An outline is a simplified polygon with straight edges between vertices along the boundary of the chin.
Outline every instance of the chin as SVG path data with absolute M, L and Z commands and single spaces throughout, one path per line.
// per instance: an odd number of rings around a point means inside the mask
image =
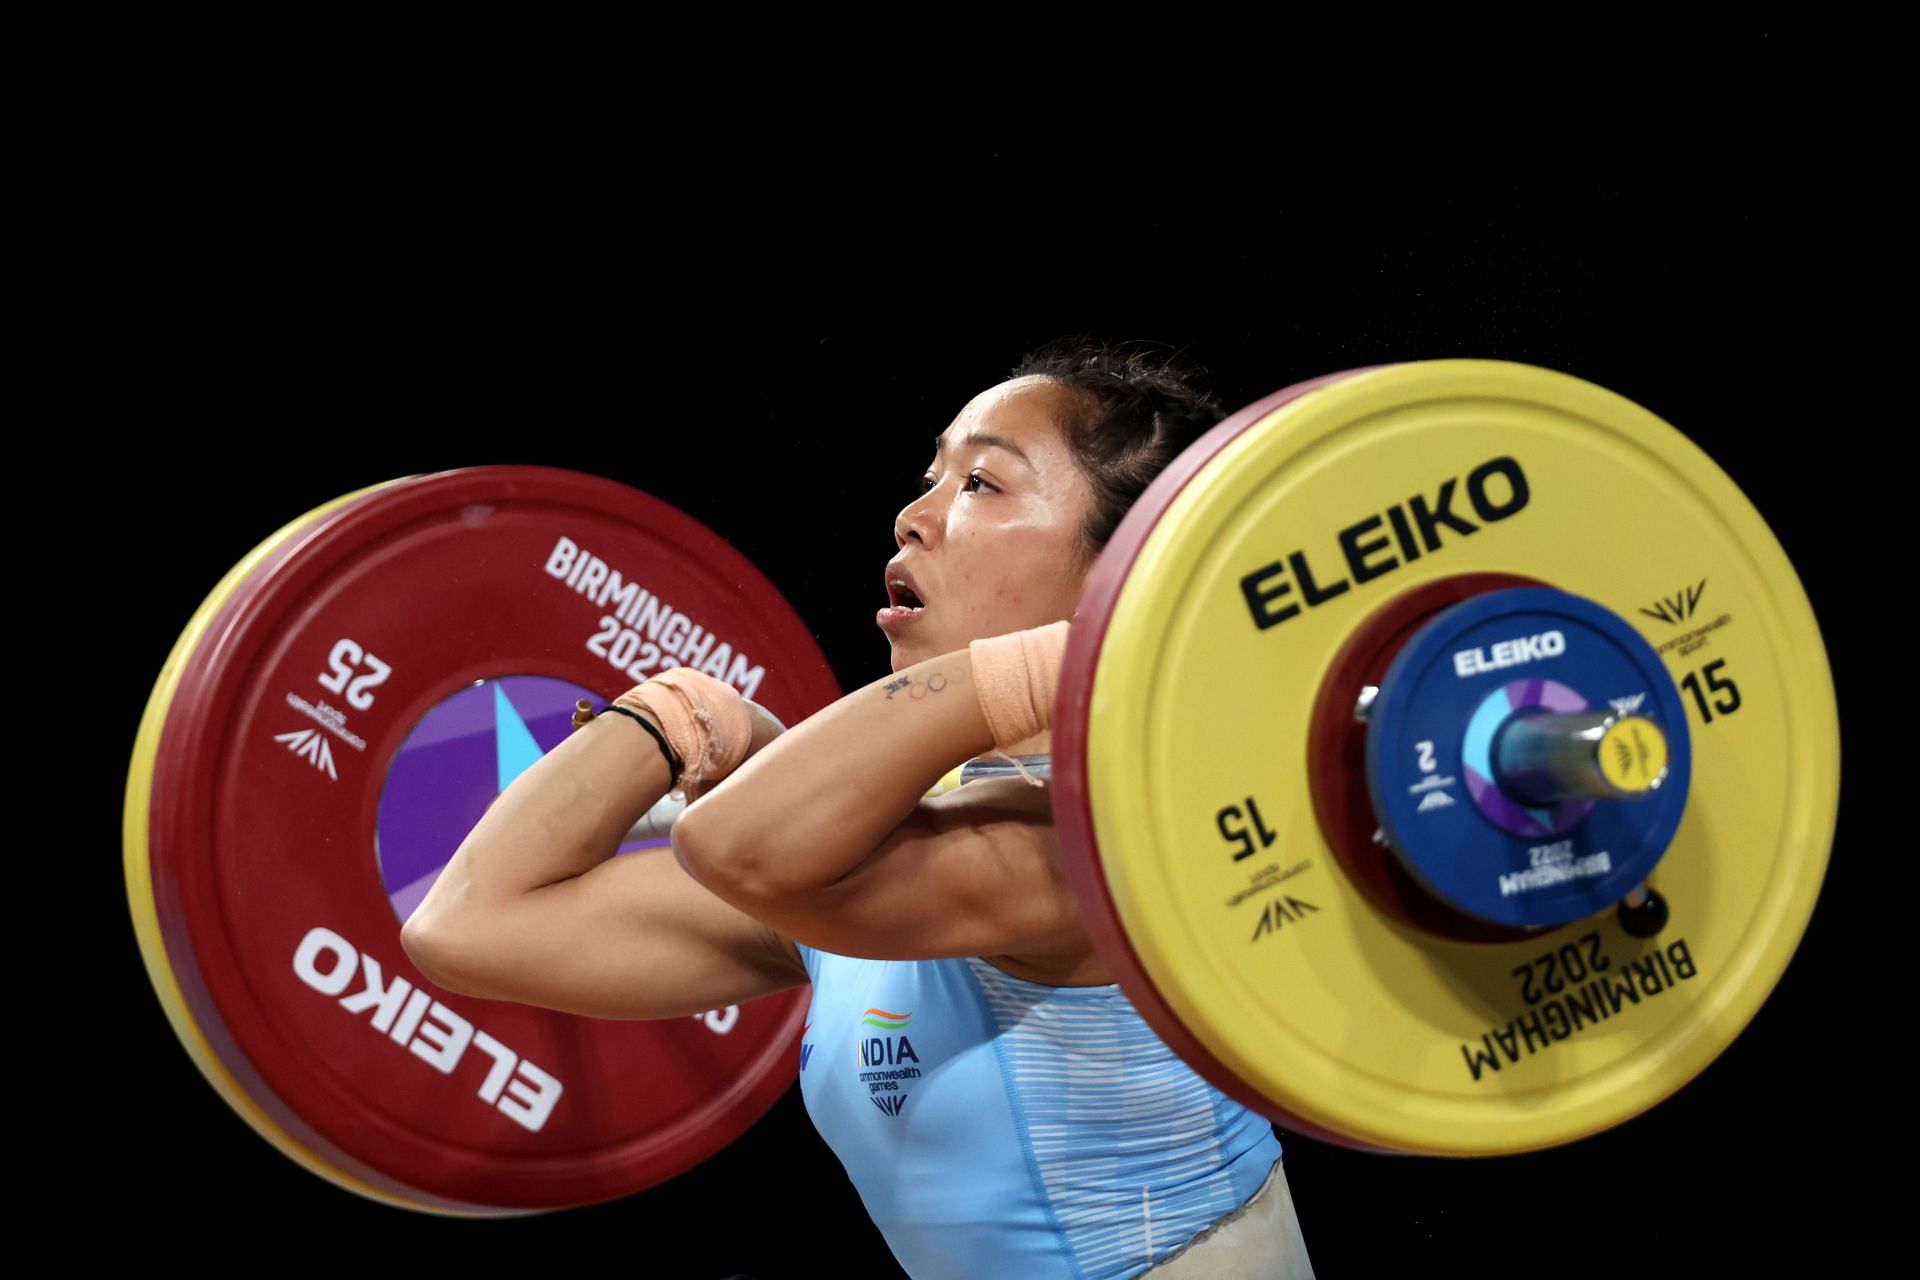
M 904 642 L 890 639 L 890 661 L 892 671 L 897 672 L 944 650 L 930 649 L 917 637 L 913 640 Z

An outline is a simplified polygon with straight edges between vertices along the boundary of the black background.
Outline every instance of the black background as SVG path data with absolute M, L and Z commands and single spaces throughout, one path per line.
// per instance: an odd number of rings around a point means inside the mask
M 139 964 L 117 869 L 119 788 L 148 683 L 198 602 L 230 564 L 283 522 L 354 487 L 405 474 L 505 461 L 548 464 L 611 476 L 662 497 L 726 536 L 762 567 L 814 629 L 845 688 L 884 673 L 888 648 L 872 621 L 894 513 L 913 491 L 934 434 L 1033 343 L 1070 331 L 1183 346 L 1232 408 L 1311 375 L 1365 363 L 1471 354 L 1568 370 L 1639 401 L 1703 445 L 1766 515 L 1813 598 L 1847 716 L 1857 667 L 1849 480 L 1869 459 L 1834 386 L 1844 318 L 1826 299 L 1835 246 L 1823 214 L 1771 160 L 1728 158 L 1661 174 L 1596 164 L 1596 181 L 1305 183 L 1248 158 L 1144 175 L 982 147 L 942 158 L 937 185 L 891 185 L 874 166 L 766 156 L 756 178 L 628 171 L 624 184 L 460 185 L 397 165 L 346 184 L 306 182 L 293 167 L 267 170 L 239 201 L 175 212 L 123 246 L 111 323 L 132 439 L 94 462 L 89 498 L 126 513 L 137 571 L 124 576 L 123 693 L 99 709 L 97 826 L 87 833 L 109 970 L 103 986 L 138 1072 L 102 1068 L 87 1144 L 144 1222 L 210 1231 L 234 1222 L 267 1224 L 313 1261 L 409 1256 L 445 1264 L 612 1256 L 648 1275 L 895 1275 L 889 1253 L 792 1092 L 740 1143 L 675 1182 L 620 1202 L 532 1219 L 482 1225 L 403 1215 L 336 1190 L 274 1152 L 227 1110 L 176 1044 Z M 1842 1244 L 1860 1183 L 1845 1145 L 1875 1126 L 1876 1090 L 1857 1083 L 1853 934 L 1863 920 L 1860 840 L 1845 807 L 1823 901 L 1783 982 L 1748 1031 L 1700 1078 L 1644 1117 L 1569 1149 L 1470 1163 L 1361 1155 L 1282 1134 L 1294 1197 L 1321 1276 L 1382 1274 L 1390 1265 L 1677 1272 L 1697 1259 L 1758 1264 Z

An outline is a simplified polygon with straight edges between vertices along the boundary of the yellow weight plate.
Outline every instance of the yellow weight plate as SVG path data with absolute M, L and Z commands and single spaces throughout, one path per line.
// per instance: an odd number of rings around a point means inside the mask
M 251 1096 L 213 1046 L 188 1005 L 170 963 L 157 912 L 149 856 L 149 818 L 154 767 L 164 726 L 183 669 L 223 606 L 262 562 L 336 511 L 373 492 L 404 482 L 402 478 L 366 487 L 330 501 L 289 522 L 259 544 L 221 578 L 190 619 L 169 654 L 149 698 L 136 736 L 123 812 L 123 864 L 131 917 L 145 968 L 170 1025 L 202 1076 L 254 1131 L 303 1168 L 345 1190 L 389 1206 L 455 1217 L 499 1217 L 499 1211 L 425 1202 L 374 1186 L 320 1158 Z
M 1096 856 L 1125 939 L 1167 1010 L 1237 1078 L 1282 1114 L 1360 1145 L 1451 1155 L 1513 1153 L 1567 1142 L 1622 1122 L 1681 1088 L 1733 1040 L 1772 990 L 1802 936 L 1823 877 L 1836 819 L 1839 761 L 1837 713 L 1822 639 L 1795 571 L 1760 515 L 1707 455 L 1650 412 L 1607 390 L 1557 372 L 1501 362 L 1449 360 L 1360 371 L 1297 396 L 1233 436 L 1157 513 L 1111 606 L 1087 698 L 1084 771 Z M 1391 597 L 1444 577 L 1517 573 L 1600 603 L 1634 624 L 1660 654 L 1687 705 L 1695 760 L 1685 819 L 1652 881 L 1672 913 L 1653 939 L 1630 938 L 1610 912 L 1519 941 L 1468 942 L 1437 938 L 1383 914 L 1332 857 L 1310 801 L 1307 726 L 1323 676 L 1345 639 Z M 1679 592 L 1693 605 L 1685 617 L 1658 604 Z

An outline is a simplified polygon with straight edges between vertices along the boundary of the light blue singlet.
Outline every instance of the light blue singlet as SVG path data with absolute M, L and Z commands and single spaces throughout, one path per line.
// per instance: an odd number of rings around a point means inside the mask
M 1119 1280 L 1139 1274 L 1254 1195 L 1281 1154 L 1270 1123 L 1219 1092 L 1177 1058 L 1147 1026 L 1116 985 L 1055 988 L 1014 977 L 977 958 L 915 961 L 851 959 L 800 945 L 814 991 L 800 1056 L 803 1097 L 814 1124 L 838 1157 L 901 1266 L 916 1280 Z

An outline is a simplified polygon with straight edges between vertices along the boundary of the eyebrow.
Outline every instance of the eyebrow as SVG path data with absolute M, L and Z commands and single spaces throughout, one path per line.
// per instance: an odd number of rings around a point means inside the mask
M 1017 457 L 1032 470 L 1033 463 L 1014 441 L 1004 436 L 988 433 L 975 433 L 965 437 L 959 442 L 961 446 L 996 447 L 1002 448 Z M 938 462 L 944 451 L 945 437 L 944 433 L 936 438 L 935 462 Z

